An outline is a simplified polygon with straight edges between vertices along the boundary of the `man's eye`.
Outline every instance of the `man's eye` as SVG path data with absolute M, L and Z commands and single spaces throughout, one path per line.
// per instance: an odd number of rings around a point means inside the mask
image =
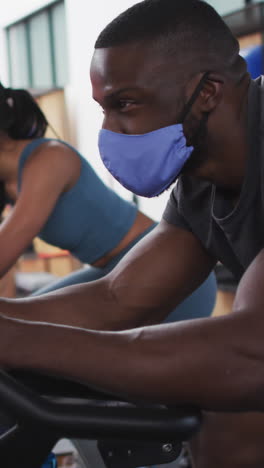
M 128 109 L 130 106 L 135 104 L 135 101 L 133 100 L 127 100 L 127 99 L 125 100 L 123 99 L 118 101 L 118 105 L 119 109 Z

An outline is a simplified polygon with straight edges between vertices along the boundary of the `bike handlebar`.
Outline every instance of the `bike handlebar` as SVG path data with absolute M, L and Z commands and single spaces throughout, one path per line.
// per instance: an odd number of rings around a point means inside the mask
M 8 410 L 20 422 L 30 425 L 39 425 L 63 437 L 84 437 L 88 439 L 115 438 L 126 440 L 161 441 L 181 441 L 189 439 L 199 428 L 201 423 L 201 414 L 198 409 L 187 407 L 168 407 L 164 405 L 147 405 L 116 400 L 115 397 L 97 392 L 84 385 L 65 380 L 28 372 L 14 371 L 10 374 L 0 370 L 0 398 L 2 406 Z M 45 387 L 45 381 L 50 383 Z

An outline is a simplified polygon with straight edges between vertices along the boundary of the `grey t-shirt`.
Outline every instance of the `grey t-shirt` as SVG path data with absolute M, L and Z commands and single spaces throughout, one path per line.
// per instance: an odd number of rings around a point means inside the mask
M 211 183 L 186 175 L 180 175 L 163 215 L 164 219 L 169 223 L 190 231 L 197 237 L 208 252 L 217 260 L 221 261 L 234 275 L 238 280 L 255 257 L 264 246 L 264 199 L 263 194 L 264 180 L 264 76 L 250 83 L 248 98 L 248 133 L 250 152 L 247 163 L 247 169 L 239 199 L 234 208 L 230 202 L 227 192 L 220 190 Z

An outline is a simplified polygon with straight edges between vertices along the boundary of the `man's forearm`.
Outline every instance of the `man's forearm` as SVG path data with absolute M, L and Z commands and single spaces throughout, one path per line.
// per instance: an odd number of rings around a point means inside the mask
M 0 299 L 0 313 L 15 318 L 41 322 L 60 324 L 84 328 L 106 330 L 121 330 L 148 324 L 150 314 L 131 308 L 124 308 L 116 302 L 115 296 L 111 292 L 104 278 L 95 282 L 79 285 L 71 286 L 40 296 L 28 297 L 20 299 Z
M 0 318 L 1 337 L 0 342 L 0 365 L 9 368 L 24 368 L 45 371 L 84 382 L 99 389 L 121 395 L 123 398 L 144 400 L 174 404 L 194 404 L 206 409 L 221 410 L 263 410 L 264 379 L 263 370 L 263 353 L 247 339 L 246 325 L 234 313 L 234 317 L 224 317 L 191 321 L 174 324 L 150 327 L 122 332 L 100 332 L 47 324 L 33 323 L 11 319 Z M 236 342 L 236 330 L 240 340 Z

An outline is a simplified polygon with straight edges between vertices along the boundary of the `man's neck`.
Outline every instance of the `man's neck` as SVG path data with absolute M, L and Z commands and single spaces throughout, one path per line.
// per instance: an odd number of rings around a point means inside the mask
M 245 176 L 249 154 L 248 129 L 248 92 L 249 80 L 245 80 L 236 91 L 237 95 L 231 104 L 229 113 L 228 104 L 221 112 L 220 118 L 212 122 L 212 127 L 214 126 L 216 130 L 209 128 L 208 135 L 208 157 L 204 165 L 199 169 L 195 175 L 200 178 L 208 180 L 220 188 L 226 189 L 235 194 L 240 192 Z

